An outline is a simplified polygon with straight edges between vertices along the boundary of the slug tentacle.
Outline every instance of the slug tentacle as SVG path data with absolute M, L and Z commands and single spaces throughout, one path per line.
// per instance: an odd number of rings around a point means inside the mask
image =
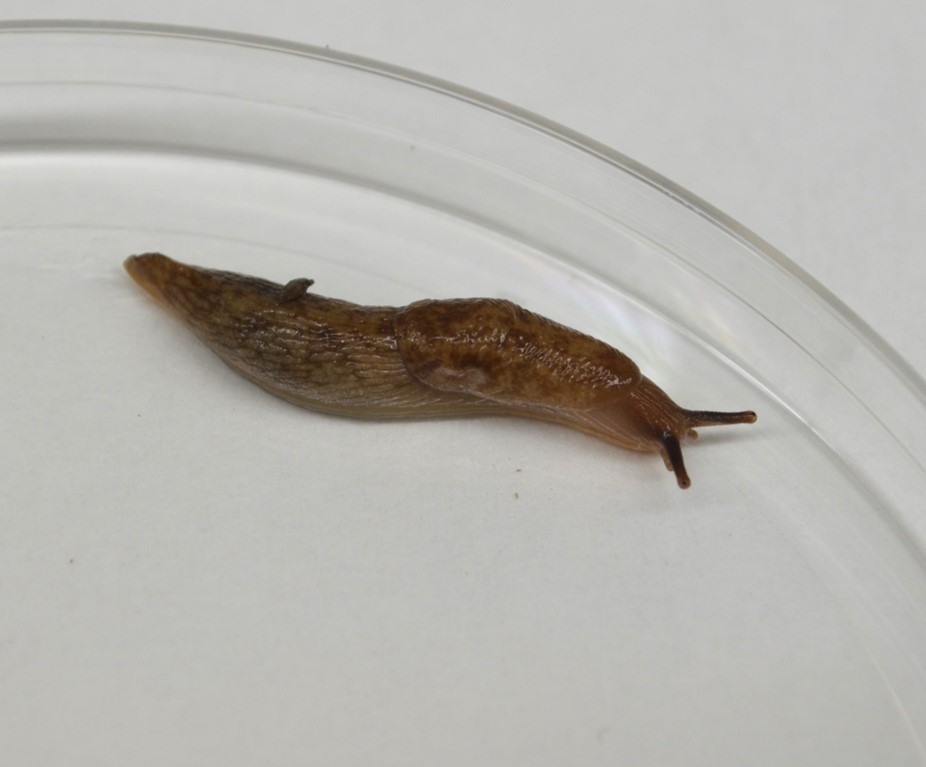
M 684 465 L 684 461 L 679 441 L 673 433 L 667 431 L 663 433 L 661 439 L 664 451 L 664 459 L 667 465 L 667 468 L 675 473 L 679 487 L 684 489 L 689 487 L 691 483 Z
M 720 425 L 749 424 L 756 422 L 756 414 L 751 411 L 729 412 L 706 411 L 702 410 L 696 411 L 688 410 L 684 410 L 685 417 L 690 427 L 702 427 Z
M 296 404 L 334 414 L 378 418 L 437 417 L 469 415 L 519 415 L 565 425 L 629 449 L 659 452 L 683 489 L 690 484 L 679 441 L 697 438 L 696 427 L 756 422 L 755 413 L 687 410 L 678 406 L 625 355 L 609 345 L 503 300 L 482 298 L 420 301 L 403 308 L 361 306 L 307 292 L 315 281 L 299 277 L 283 285 L 253 277 L 184 265 L 158 253 L 129 257 L 124 264 L 128 273 L 146 292 L 185 323 L 232 368 L 270 392 Z

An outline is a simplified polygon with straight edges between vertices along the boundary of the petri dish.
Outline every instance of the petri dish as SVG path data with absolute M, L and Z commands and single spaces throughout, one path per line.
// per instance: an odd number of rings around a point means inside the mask
M 213 31 L 110 23 L 16 22 L 0 25 L 0 347 L 4 351 L 0 567 L 0 754 L 21 764 L 69 761 L 245 764 L 306 760 L 390 764 L 926 764 L 926 520 L 924 516 L 926 388 L 908 366 L 845 307 L 773 248 L 701 200 L 611 149 L 507 104 L 426 76 L 322 48 Z M 120 269 L 124 256 L 154 249 L 193 263 L 271 278 L 313 277 L 317 291 L 361 303 L 401 305 L 423 297 L 498 296 L 612 342 L 685 407 L 757 410 L 758 425 L 703 433 L 685 452 L 694 486 L 681 492 L 658 458 L 619 450 L 563 428 L 508 419 L 375 423 L 325 417 L 277 401 L 237 377 L 137 290 Z

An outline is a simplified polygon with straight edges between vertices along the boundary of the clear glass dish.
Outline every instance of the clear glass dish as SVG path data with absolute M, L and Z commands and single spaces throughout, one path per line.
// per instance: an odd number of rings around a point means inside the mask
M 708 205 L 627 158 L 536 116 L 428 77 L 323 49 L 208 31 L 140 26 L 8 23 L 0 28 L 0 347 L 3 353 L 2 478 L 0 485 L 0 753 L 8 763 L 263 763 L 740 765 L 923 764 L 926 735 L 926 473 L 924 384 L 859 320 L 775 250 Z M 137 290 L 120 269 L 124 256 L 155 249 L 189 262 L 272 278 L 313 277 L 318 292 L 363 303 L 400 305 L 423 297 L 502 296 L 615 344 L 685 407 L 757 410 L 758 425 L 706 432 L 685 451 L 694 486 L 682 493 L 656 456 L 628 453 L 556 426 L 502 419 L 383 424 L 324 417 L 277 401 L 237 377 Z

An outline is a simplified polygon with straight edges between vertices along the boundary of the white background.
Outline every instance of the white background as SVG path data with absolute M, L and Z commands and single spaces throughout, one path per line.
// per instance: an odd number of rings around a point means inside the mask
M 251 492 L 262 476 L 244 473 L 228 486 L 221 461 L 192 465 L 187 444 L 169 462 L 194 468 L 165 489 L 157 476 L 127 470 L 114 484 L 118 495 L 162 504 L 164 515 L 124 514 L 120 504 L 53 503 L 30 516 L 12 508 L 7 518 L 6 609 L 17 616 L 19 637 L 36 637 L 36 649 L 8 643 L 6 681 L 18 696 L 4 725 L 23 742 L 48 729 L 50 746 L 99 755 L 102 763 L 166 763 L 243 763 L 251 753 L 292 754 L 317 741 L 391 744 L 395 755 L 426 748 L 450 715 L 460 764 L 472 753 L 501 753 L 512 742 L 552 764 L 569 709 L 589 688 L 624 717 L 590 722 L 574 739 L 603 760 L 625 720 L 669 737 L 645 743 L 650 764 L 667 764 L 665 753 L 679 751 L 687 764 L 734 764 L 737 743 L 775 743 L 756 763 L 825 763 L 864 763 L 860 741 L 871 737 L 870 753 L 906 749 L 905 721 L 884 675 L 793 538 L 810 535 L 793 520 L 806 509 L 765 516 L 746 505 L 711 515 L 627 510 L 617 521 L 609 508 L 587 515 L 581 525 L 562 511 L 576 499 L 562 488 L 547 516 L 534 512 L 474 515 L 469 496 L 450 494 L 451 513 L 434 515 L 426 502 L 444 501 L 444 487 L 425 489 L 425 504 L 379 515 L 306 514 L 284 494 L 260 514 L 227 508 L 227 495 Z M 0 2 L 0 17 L 112 19 L 203 26 L 323 45 L 447 79 L 523 107 L 613 147 L 695 193 L 772 243 L 850 306 L 923 374 L 926 366 L 919 298 L 926 281 L 922 244 L 926 230 L 926 3 L 896 2 L 890 6 L 821 0 L 760 2 L 577 2 L 274 0 L 244 3 L 114 0 Z M 603 620 L 588 608 L 596 589 L 612 588 L 614 561 L 625 563 L 621 594 Z M 594 662 L 617 645 L 627 687 L 605 690 Z M 64 495 L 94 473 L 57 444 Z M 263 438 L 285 459 L 304 467 L 304 432 L 288 446 L 272 426 Z M 446 559 L 464 549 L 485 578 L 446 577 Z M 285 593 L 297 577 L 319 588 L 307 590 L 324 622 Z M 61 442 L 94 458 L 94 443 L 63 423 Z M 352 695 L 379 721 L 363 721 L 348 705 L 332 716 L 325 708 Z M 358 490 L 357 499 L 381 491 L 385 466 Z M 814 512 L 829 489 L 814 484 L 806 495 Z M 430 699 L 415 686 L 423 668 L 433 675 Z M 534 705 L 531 729 L 517 730 L 524 702 Z M 237 453 L 253 436 L 229 429 Z M 433 692 L 458 692 L 469 711 Z M 821 726 L 806 725 L 807 713 L 826 710 Z M 395 705 L 394 682 L 400 682 L 406 711 Z M 377 431 L 374 451 L 396 437 Z M 537 637 L 540 651 L 520 645 L 526 636 Z M 517 689 L 522 697 L 493 696 L 498 689 Z M 474 735 L 468 728 L 488 720 L 493 726 Z M 515 464 L 495 471 L 510 483 Z M 496 686 L 495 669 L 515 671 Z M 101 450 L 98 464 L 111 471 L 110 456 Z M 641 607 L 630 619 L 621 610 L 628 603 Z M 460 669 L 479 668 L 484 674 L 453 676 Z M 416 609 L 443 620 L 422 623 Z M 559 646 L 581 651 L 551 655 Z
M 926 5 L 920 0 L 895 0 L 887 5 L 840 0 L 711 1 L 581 0 L 569 2 L 388 0 L 263 0 L 249 3 L 116 0 L 51 1 L 14 0 L 0 3 L 0 17 L 115 19 L 194 25 L 287 38 L 378 59 L 455 82 L 523 107 L 611 146 L 692 191 L 771 243 L 836 294 L 891 344 L 923 375 L 926 371 L 921 298 L 926 281 L 926 58 Z

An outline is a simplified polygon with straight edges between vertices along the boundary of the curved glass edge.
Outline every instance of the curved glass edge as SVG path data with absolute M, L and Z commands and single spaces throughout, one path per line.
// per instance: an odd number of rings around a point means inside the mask
M 926 407 L 926 380 L 864 320 L 827 288 L 783 253 L 749 229 L 698 196 L 635 160 L 587 136 L 534 113 L 478 91 L 409 69 L 328 48 L 271 37 L 214 29 L 142 22 L 128 22 L 109 20 L 38 19 L 0 20 L 0 33 L 35 32 L 111 33 L 186 38 L 262 49 L 327 61 L 413 84 L 471 104 L 527 126 L 615 166 L 699 215 L 746 245 L 756 257 L 768 260 L 801 283 L 844 325 L 853 333 L 889 368 L 916 399 Z

